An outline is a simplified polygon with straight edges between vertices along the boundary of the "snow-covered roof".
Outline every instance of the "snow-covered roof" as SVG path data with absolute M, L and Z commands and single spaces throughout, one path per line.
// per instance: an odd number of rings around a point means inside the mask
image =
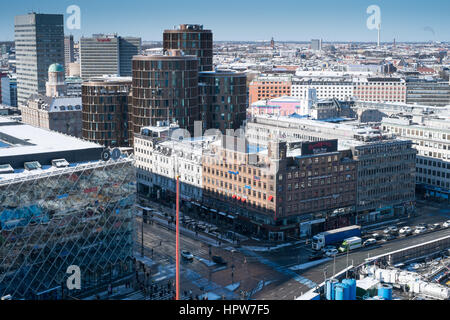
M 11 120 L 4 117 L 0 117 L 0 140 L 9 146 L 0 149 L 0 160 L 2 157 L 19 156 L 30 154 L 48 153 L 52 152 L 71 151 L 81 150 L 95 148 L 101 148 L 100 145 L 56 132 L 35 127 Z

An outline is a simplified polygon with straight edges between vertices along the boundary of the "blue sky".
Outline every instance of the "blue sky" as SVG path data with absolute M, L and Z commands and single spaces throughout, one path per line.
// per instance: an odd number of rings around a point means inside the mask
M 321 38 L 325 41 L 377 41 L 377 31 L 366 28 L 366 22 L 369 16 L 366 12 L 368 5 L 378 5 L 381 9 L 382 28 L 381 41 L 392 41 L 394 37 L 399 41 L 450 41 L 450 0 L 334 0 L 221 0 L 116 0 L 18 0 L 0 2 L 0 40 L 14 40 L 14 16 L 27 13 L 32 10 L 43 13 L 65 13 L 65 20 L 70 15 L 66 13 L 67 7 L 74 4 L 81 8 L 81 30 L 66 30 L 67 34 L 72 33 L 77 38 L 82 35 L 89 36 L 93 33 L 109 33 L 116 32 L 121 35 L 140 36 L 144 40 L 162 40 L 162 31 L 182 23 L 202 24 L 207 28 L 213 30 L 215 40 L 268 40 L 273 36 L 276 40 L 308 41 L 313 38 Z

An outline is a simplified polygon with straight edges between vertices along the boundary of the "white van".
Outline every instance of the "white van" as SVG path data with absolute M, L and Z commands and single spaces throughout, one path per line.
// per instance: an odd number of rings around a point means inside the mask
M 339 251 L 342 252 L 347 252 L 347 250 L 350 251 L 362 247 L 362 239 L 359 237 L 351 237 L 353 238 L 349 238 L 343 241 L 342 245 L 339 247 Z

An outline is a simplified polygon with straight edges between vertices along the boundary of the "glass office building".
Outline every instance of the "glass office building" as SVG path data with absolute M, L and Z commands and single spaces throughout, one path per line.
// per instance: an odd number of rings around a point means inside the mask
M 11 295 L 13 299 L 57 299 L 80 296 L 96 289 L 127 277 L 133 273 L 133 245 L 134 223 L 132 212 L 135 201 L 136 186 L 135 179 L 134 161 L 131 157 L 123 156 L 117 160 L 99 161 L 71 164 L 65 167 L 45 166 L 38 168 L 27 166 L 28 170 L 3 170 L 0 179 L 0 296 Z M 66 284 L 71 273 L 67 273 L 67 268 L 72 265 L 79 266 L 81 273 L 81 289 L 69 290 Z

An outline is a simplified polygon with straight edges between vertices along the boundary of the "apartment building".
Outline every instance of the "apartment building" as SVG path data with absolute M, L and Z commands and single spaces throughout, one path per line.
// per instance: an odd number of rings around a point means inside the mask
M 353 159 L 357 161 L 358 167 L 358 178 L 356 211 L 358 214 L 357 219 L 361 220 L 374 219 L 378 216 L 383 216 L 387 214 L 402 214 L 414 209 L 415 195 L 415 159 L 416 151 L 412 146 L 412 141 L 408 140 L 396 139 L 394 135 L 382 132 L 379 128 L 372 127 L 355 123 L 330 123 L 294 117 L 281 117 L 257 116 L 247 123 L 246 130 L 246 136 L 250 143 L 266 146 L 271 139 L 277 138 L 292 141 L 306 140 L 311 141 L 322 141 L 327 140 L 331 137 L 338 139 L 338 150 L 351 150 Z
M 396 117 L 383 118 L 382 123 L 382 129 L 387 132 L 392 133 L 400 137 L 413 140 L 413 147 L 417 150 L 416 169 L 416 175 L 417 191 L 421 194 L 428 196 L 443 199 L 448 202 L 450 194 L 450 126 L 448 122 L 448 118 L 440 117 L 421 116 L 407 117 L 398 116 Z
M 329 99 L 348 100 L 353 99 L 362 101 L 381 102 L 406 102 L 406 83 L 404 79 L 396 78 L 387 78 L 365 77 L 356 78 L 346 77 L 322 78 L 305 78 L 307 77 L 292 81 L 291 96 L 300 97 L 309 89 L 313 88 L 317 90 L 317 95 L 318 99 Z
M 192 136 L 194 133 L 194 122 L 199 121 L 201 116 L 199 108 L 198 77 L 198 57 L 190 55 L 184 55 L 182 51 L 178 50 L 171 50 L 168 55 L 136 56 L 133 59 L 132 95 L 132 113 L 133 133 L 140 133 L 140 128 L 148 126 L 156 126 L 158 121 L 175 120 L 181 127 L 190 131 Z
M 203 25 L 186 24 L 182 24 L 173 29 L 164 31 L 163 36 L 163 48 L 164 52 L 168 52 L 172 50 L 182 50 L 187 55 L 193 55 L 197 56 L 199 60 L 198 67 L 199 72 L 206 71 L 213 71 L 213 34 L 211 30 L 204 29 Z
M 25 123 L 33 126 L 58 132 L 80 138 L 82 135 L 82 118 L 81 97 L 50 97 L 36 94 L 31 96 L 29 100 L 27 100 L 27 105 L 18 107 L 21 111 L 23 124 Z
M 141 38 L 131 37 L 121 37 L 116 34 L 104 35 L 106 34 L 95 34 L 91 37 L 80 37 L 80 65 L 81 77 L 85 80 L 105 75 L 128 76 L 132 76 L 132 60 L 133 56 L 140 54 L 141 48 Z
M 247 97 L 246 74 L 240 73 L 229 70 L 218 70 L 209 72 L 199 72 L 199 106 L 201 114 L 201 118 L 204 129 L 219 129 L 224 135 L 227 129 L 237 130 L 241 127 L 246 119 Z
M 46 90 L 45 85 L 47 78 L 47 72 L 50 65 L 56 63 L 64 65 L 64 16 L 61 14 L 43 14 L 31 13 L 31 14 L 15 16 L 15 43 L 16 55 L 17 77 L 17 86 L 18 106 L 24 106 L 32 94 L 45 94 Z
M 208 206 L 222 212 L 231 213 L 236 219 L 235 225 L 244 232 L 254 233 L 271 240 L 285 240 L 288 235 L 299 236 L 299 222 L 334 214 L 337 209 L 346 208 L 350 210 L 354 207 L 356 199 L 355 193 L 356 185 L 356 163 L 352 160 L 350 151 L 337 151 L 337 141 L 325 141 L 318 144 L 304 141 L 288 148 L 286 141 L 271 141 L 265 149 L 250 144 L 243 138 L 224 136 L 219 140 L 213 143 L 203 156 L 203 202 Z
M 317 98 L 322 99 L 329 100 L 327 99 L 350 100 L 354 95 L 354 84 L 352 79 L 344 78 L 300 78 L 302 79 L 293 80 L 292 82 L 291 95 L 294 97 L 302 97 L 311 89 L 315 89 L 317 93 Z
M 384 78 L 368 77 L 366 78 L 358 78 L 353 80 L 354 84 L 354 88 L 353 92 L 355 99 L 363 101 L 382 102 L 397 102 L 406 103 L 406 82 L 404 79 L 396 78 Z
M 130 122 L 129 115 L 130 93 L 132 82 L 131 77 L 103 77 L 98 79 L 93 78 L 82 83 L 82 135 L 84 139 L 109 147 L 126 147 L 130 146 L 129 128 Z
M 450 105 L 450 84 L 448 81 L 438 80 L 432 80 L 416 78 L 407 78 L 406 82 L 407 92 L 406 102 L 409 104 L 415 104 L 435 106 L 442 107 Z
M 176 192 L 176 177 L 180 176 L 180 188 L 181 200 L 188 202 L 193 201 L 202 202 L 202 156 L 203 150 L 214 137 L 206 137 L 199 139 L 192 139 L 188 138 L 184 140 L 175 139 L 173 135 L 177 136 L 181 133 L 179 126 L 162 121 L 156 126 L 144 127 L 139 134 L 135 134 L 134 139 L 134 147 L 136 163 L 138 189 L 138 193 L 142 196 L 158 199 L 174 199 Z
M 283 77 L 265 76 L 264 77 L 260 77 L 252 81 L 249 85 L 249 104 L 251 105 L 258 101 L 276 98 L 284 96 L 291 96 L 291 88 L 292 82 L 290 76 Z

